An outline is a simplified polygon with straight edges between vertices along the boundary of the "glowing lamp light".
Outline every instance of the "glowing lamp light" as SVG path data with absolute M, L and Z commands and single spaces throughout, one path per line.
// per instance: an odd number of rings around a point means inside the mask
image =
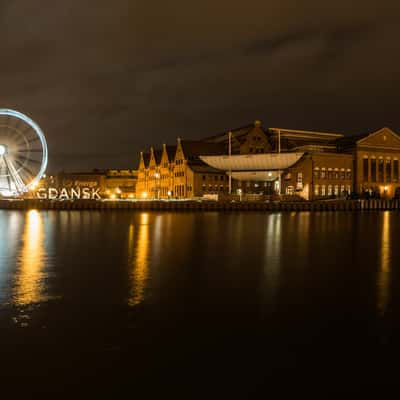
M 117 194 L 121 194 L 121 190 L 118 188 L 116 188 L 115 191 Z
M 143 197 L 141 198 L 147 198 L 148 194 L 147 192 L 143 192 L 141 196 Z
M 0 156 L 2 156 L 6 154 L 6 147 L 4 145 L 0 145 Z
M 115 194 L 111 194 L 110 197 L 110 199 L 116 199 L 116 195 Z
M 268 177 L 271 177 L 272 176 L 272 172 L 268 172 Z
M 384 186 L 384 190 L 385 192 L 388 191 L 388 186 Z

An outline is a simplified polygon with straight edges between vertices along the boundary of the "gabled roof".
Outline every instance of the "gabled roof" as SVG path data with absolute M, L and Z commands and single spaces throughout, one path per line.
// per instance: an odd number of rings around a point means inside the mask
M 220 144 L 215 143 L 211 143 L 200 141 L 191 141 L 181 140 L 181 144 L 184 154 L 187 159 L 199 157 L 197 156 L 202 155 L 213 155 L 226 154 L 224 146 Z
M 360 138 L 357 142 L 357 144 L 361 144 L 362 142 L 368 138 L 371 138 L 378 135 L 383 133 L 387 133 L 394 136 L 394 137 L 400 141 L 400 138 L 394 131 L 387 127 L 384 127 L 365 136 L 367 137 Z
M 362 144 L 363 141 L 367 139 L 382 133 L 386 131 L 392 134 L 397 138 L 400 140 L 400 139 L 399 135 L 398 135 L 389 128 L 384 127 L 375 131 L 361 134 L 344 137 L 337 140 L 336 142 L 339 150 L 354 147 L 359 144 Z
M 233 138 L 239 138 L 239 137 L 247 134 L 254 128 L 254 124 L 250 124 L 238 128 L 229 130 L 229 129 L 221 133 L 208 137 L 205 138 L 204 141 L 218 143 L 223 142 L 229 139 L 229 132 L 231 132 Z
M 244 137 L 254 129 L 258 129 L 262 130 L 265 135 L 268 136 L 268 132 L 262 128 L 260 121 L 255 121 L 255 123 L 250 124 L 237 128 L 233 129 L 229 129 L 221 133 L 202 139 L 207 142 L 220 143 L 226 143 L 229 139 L 229 132 L 233 133 L 232 134 L 232 138 L 239 140 Z

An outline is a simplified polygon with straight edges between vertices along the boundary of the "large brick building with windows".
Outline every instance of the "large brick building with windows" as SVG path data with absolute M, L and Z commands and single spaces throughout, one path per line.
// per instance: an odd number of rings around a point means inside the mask
M 164 145 L 158 151 L 153 148 L 147 153 L 141 153 L 136 193 L 138 197 L 147 198 L 220 198 L 229 195 L 250 195 L 262 198 L 276 194 L 288 196 L 299 196 L 308 200 L 347 196 L 352 193 L 363 194 L 378 197 L 393 197 L 399 185 L 400 136 L 388 128 L 357 136 L 346 136 L 342 134 L 275 128 L 263 128 L 259 120 L 255 123 L 197 141 L 188 141 L 178 138 L 175 146 Z
M 372 133 L 343 139 L 339 144 L 339 150 L 345 152 L 352 154 L 354 158 L 354 168 L 355 172 L 354 181 L 354 190 L 358 193 L 368 192 L 371 195 L 387 197 L 393 197 L 397 188 L 400 188 L 399 175 L 400 145 L 400 137 L 389 128 L 383 128 Z

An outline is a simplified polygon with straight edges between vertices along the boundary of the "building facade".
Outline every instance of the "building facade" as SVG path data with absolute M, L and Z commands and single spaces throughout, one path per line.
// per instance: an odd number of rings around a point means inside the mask
M 140 157 L 137 190 L 137 197 L 156 199 L 224 198 L 228 195 L 233 196 L 252 195 L 262 197 L 275 195 L 296 196 L 309 200 L 339 197 L 345 198 L 353 193 L 378 197 L 393 197 L 400 186 L 399 166 L 400 154 L 400 137 L 388 128 L 357 136 L 346 136 L 340 133 L 332 133 L 275 128 L 263 128 L 259 120 L 255 123 L 197 141 L 177 140 L 176 146 L 168 146 L 164 144 L 160 150 L 150 149 L 149 153 L 141 153 Z
M 51 175 L 47 176 L 41 180 L 38 189 L 43 188 L 53 188 L 59 191 L 65 188 L 66 190 L 81 188 L 79 189 L 88 188 L 92 190 L 96 190 L 102 198 L 120 199 L 132 199 L 136 197 L 136 185 L 138 177 L 138 171 L 129 169 L 111 169 L 107 170 L 95 170 L 88 172 L 62 172 L 55 175 Z
M 355 162 L 354 165 L 355 172 L 354 183 L 354 190 L 358 193 L 366 193 L 373 197 L 393 197 L 400 186 L 399 176 L 400 172 L 399 168 L 400 152 L 400 137 L 389 128 L 383 128 L 373 133 L 352 138 L 343 144 L 342 150 L 353 154 Z
M 224 151 L 222 145 L 200 141 L 185 141 L 178 138 L 175 146 L 168 146 L 164 144 L 161 150 L 155 150 L 152 146 L 149 153 L 140 153 L 137 188 L 137 197 L 144 199 L 178 199 L 208 197 L 220 196 L 228 193 L 229 179 L 225 172 L 211 167 L 202 162 L 199 157 L 202 154 L 220 154 Z

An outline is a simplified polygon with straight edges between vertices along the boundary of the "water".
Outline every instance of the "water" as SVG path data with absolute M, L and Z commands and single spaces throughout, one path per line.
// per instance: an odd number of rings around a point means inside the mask
M 107 394 L 119 397 L 126 389 L 140 397 L 153 398 L 160 391 L 181 398 L 260 398 L 276 389 L 282 392 L 294 389 L 298 394 L 324 391 L 340 393 L 382 391 L 397 381 L 396 367 L 399 354 L 400 280 L 399 213 L 177 213 L 69 211 L 30 211 L 0 211 L 0 326 L 2 393 L 9 389 L 15 395 L 21 390 L 33 393 L 73 396 Z

